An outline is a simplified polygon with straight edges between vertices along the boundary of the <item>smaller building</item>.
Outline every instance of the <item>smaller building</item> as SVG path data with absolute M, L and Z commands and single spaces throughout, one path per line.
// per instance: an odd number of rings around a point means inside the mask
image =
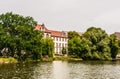
M 116 32 L 114 33 L 119 40 L 120 38 L 120 32 Z
M 67 49 L 68 47 L 68 36 L 66 31 L 62 31 L 50 30 L 47 29 L 44 24 L 38 24 L 38 25 L 34 27 L 36 28 L 34 29 L 39 30 L 44 32 L 44 38 L 49 37 L 51 37 L 53 39 L 54 45 L 54 54 L 57 55 L 62 55 L 62 49 L 63 47 Z

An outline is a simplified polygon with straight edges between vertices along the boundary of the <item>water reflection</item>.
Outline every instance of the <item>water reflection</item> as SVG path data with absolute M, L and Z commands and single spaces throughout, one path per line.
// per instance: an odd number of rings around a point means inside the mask
M 120 71 L 120 61 L 89 61 L 74 62 L 60 61 L 54 61 L 52 62 L 47 62 L 35 63 L 23 64 L 25 63 L 21 64 L 6 64 L 0 65 L 0 79 L 119 79 Z

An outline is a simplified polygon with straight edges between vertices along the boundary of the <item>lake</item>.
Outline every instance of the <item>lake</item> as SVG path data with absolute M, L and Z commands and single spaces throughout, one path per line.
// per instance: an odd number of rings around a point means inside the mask
M 120 61 L 73 61 L 75 62 L 71 61 L 54 61 L 52 62 L 48 62 L 32 63 L 28 63 L 24 64 L 26 63 L 18 64 L 1 64 L 0 67 L 0 79 L 120 79 Z

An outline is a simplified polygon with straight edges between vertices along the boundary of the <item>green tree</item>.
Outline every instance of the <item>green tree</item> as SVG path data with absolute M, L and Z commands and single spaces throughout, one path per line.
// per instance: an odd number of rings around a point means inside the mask
M 12 28 L 12 26 L 23 26 L 34 27 L 37 23 L 38 22 L 34 21 L 35 20 L 31 17 L 30 16 L 24 17 L 22 15 L 16 14 L 11 13 L 13 12 L 7 12 L 9 13 L 1 14 L 0 17 L 0 25 L 2 25 L 4 27 L 8 27 Z
M 48 37 L 46 39 L 45 37 L 42 41 L 42 55 L 44 56 L 48 55 L 49 57 L 53 57 L 54 51 L 54 43 L 52 39 Z
M 69 31 L 68 34 L 68 40 L 69 38 L 68 43 L 68 55 L 71 56 L 75 57 L 79 57 L 80 52 L 80 48 L 81 38 L 79 34 L 77 33 L 79 32 L 73 31 Z
M 1 43 L 0 50 L 2 50 L 4 48 L 8 48 L 9 53 L 8 56 L 10 56 L 18 58 L 20 60 L 22 60 L 29 57 L 29 58 L 36 59 L 36 60 L 40 58 L 41 58 L 42 55 L 41 50 L 41 40 L 43 37 L 43 33 L 40 31 L 34 30 L 34 26 L 38 23 L 31 17 L 24 17 L 20 15 L 16 14 L 14 14 L 10 12 L 11 13 L 1 14 L 0 17 L 0 31 L 1 29 L 0 35 L 0 39 L 1 37 L 0 42 Z
M 110 41 L 108 36 L 106 32 L 100 28 L 99 28 L 92 27 L 88 28 L 86 32 L 83 34 L 83 38 L 88 39 L 91 43 L 89 46 L 91 50 L 90 52 L 92 53 L 90 54 L 91 56 L 90 60 L 91 59 L 109 59 L 110 57 L 110 50 L 109 43 Z
M 111 56 L 114 60 L 116 57 L 116 56 L 119 52 L 119 41 L 114 34 L 111 34 L 110 37 L 110 44 L 109 44 L 111 49 L 111 53 L 110 51 L 111 55 Z
M 81 36 L 77 33 L 79 32 L 74 31 L 70 31 L 69 30 L 68 35 L 69 40 L 75 37 L 79 37 Z
M 62 47 L 62 53 L 63 55 L 67 54 L 67 49 L 64 47 Z
M 68 44 L 69 48 L 68 46 L 68 52 L 69 50 L 68 54 L 71 56 L 78 57 L 80 57 L 85 60 L 98 60 L 103 59 L 101 60 L 110 59 L 110 52 L 109 41 L 110 43 L 109 37 L 105 31 L 100 28 L 91 27 L 87 29 L 87 30 L 81 37 L 76 35 L 76 36 L 71 37 L 71 39 L 69 39 Z
M 81 38 L 79 37 L 75 37 L 71 39 L 68 41 L 68 54 L 69 56 L 78 57 L 80 56 L 81 46 Z

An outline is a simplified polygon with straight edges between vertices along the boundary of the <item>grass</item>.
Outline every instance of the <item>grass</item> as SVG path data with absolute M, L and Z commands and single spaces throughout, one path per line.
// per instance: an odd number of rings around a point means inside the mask
M 10 57 L 8 58 L 0 58 L 0 64 L 4 64 L 11 63 L 18 63 L 17 59 L 13 58 L 14 57 Z
M 59 61 L 57 60 L 64 61 L 81 61 L 83 59 L 79 58 L 74 58 L 66 56 L 56 56 L 53 58 L 49 57 L 47 58 L 43 57 L 43 58 L 39 60 L 35 60 L 28 58 L 23 62 L 29 63 L 32 62 L 42 62 L 49 61 L 47 62 L 53 61 L 57 61 L 55 60 Z M 19 61 L 16 59 L 12 57 L 6 58 L 4 58 L 0 57 L 0 64 L 14 63 L 18 63 Z
M 54 57 L 54 60 L 58 60 L 67 61 L 81 61 L 83 59 L 79 58 L 75 58 L 64 56 L 58 56 Z

